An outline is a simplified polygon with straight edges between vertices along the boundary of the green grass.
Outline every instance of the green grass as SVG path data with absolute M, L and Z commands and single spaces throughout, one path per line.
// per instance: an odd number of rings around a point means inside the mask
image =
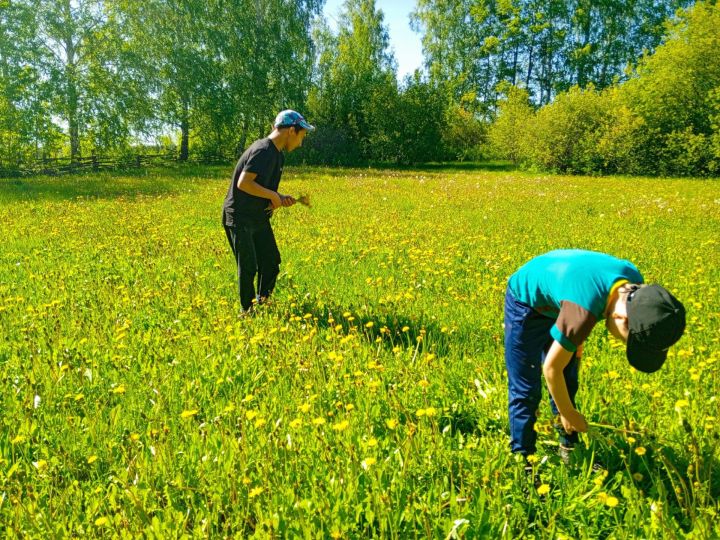
M 314 206 L 280 210 L 273 221 L 284 261 L 273 303 L 251 318 L 239 318 L 233 261 L 219 220 L 230 167 L 151 172 L 134 178 L 118 175 L 0 180 L 0 423 L 0 528 L 9 537 L 148 535 L 160 538 L 186 536 L 394 538 L 498 537 L 651 538 L 720 536 L 720 457 L 719 448 L 720 336 L 720 184 L 712 181 L 539 176 L 506 171 L 325 169 L 288 168 L 281 191 L 296 195 L 309 192 Z M 540 495 L 508 452 L 506 383 L 502 347 L 502 305 L 507 277 L 530 257 L 559 246 L 595 249 L 634 261 L 649 281 L 663 283 L 687 305 L 689 327 L 660 372 L 649 376 L 632 370 L 601 324 L 587 341 L 578 406 L 591 422 L 611 427 L 593 427 L 568 468 L 555 457 L 549 406 L 543 402 L 539 427 L 543 443 L 537 470 L 550 492 Z M 605 463 L 607 474 L 591 472 L 595 459 Z

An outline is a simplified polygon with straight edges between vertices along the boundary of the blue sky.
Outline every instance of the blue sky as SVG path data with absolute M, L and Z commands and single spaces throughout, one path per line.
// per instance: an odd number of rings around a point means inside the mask
M 415 0 L 376 0 L 376 8 L 384 12 L 384 24 L 389 30 L 391 47 L 398 65 L 398 79 L 402 80 L 405 75 L 413 73 L 415 69 L 422 67 L 423 58 L 420 35 L 411 30 L 409 23 L 409 15 L 415 7 Z M 344 0 L 326 0 L 324 13 L 332 29 L 336 30 L 336 22 L 341 11 Z

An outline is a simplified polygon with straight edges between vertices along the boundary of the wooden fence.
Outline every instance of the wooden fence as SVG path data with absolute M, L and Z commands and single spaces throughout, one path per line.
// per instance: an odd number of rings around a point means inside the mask
M 80 157 L 73 160 L 69 158 L 61 158 L 41 159 L 15 164 L 3 163 L 0 159 L 0 177 L 19 177 L 41 175 L 58 175 L 87 172 L 116 171 L 141 168 L 150 166 L 177 165 L 181 163 L 216 164 L 229 164 L 233 159 L 219 155 L 212 155 L 192 156 L 186 161 L 181 162 L 175 153 L 159 153 L 155 154 L 137 154 L 114 157 L 91 156 L 87 157 Z

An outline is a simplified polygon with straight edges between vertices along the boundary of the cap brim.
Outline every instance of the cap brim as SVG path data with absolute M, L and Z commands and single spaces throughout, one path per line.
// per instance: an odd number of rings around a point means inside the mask
M 301 127 L 309 131 L 314 131 L 315 129 L 316 128 L 312 125 L 303 120 L 300 120 L 298 123 Z
M 641 344 L 631 336 L 628 339 L 626 351 L 627 358 L 632 367 L 640 371 L 647 373 L 652 373 L 660 369 L 667 357 L 668 351 L 656 349 Z

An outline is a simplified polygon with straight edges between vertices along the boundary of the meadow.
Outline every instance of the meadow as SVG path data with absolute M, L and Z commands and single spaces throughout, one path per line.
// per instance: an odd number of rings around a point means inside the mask
M 287 168 L 280 191 L 294 195 L 309 194 L 313 206 L 281 209 L 273 219 L 283 261 L 273 304 L 240 318 L 234 265 L 219 218 L 232 166 L 210 168 L 152 170 L 134 177 L 117 174 L 54 178 L 0 179 L 0 529 L 5 537 L 484 538 L 720 538 L 720 183 L 710 180 L 551 176 L 499 170 L 445 169 L 405 170 Z M 593 425 L 567 467 L 558 460 L 548 402 L 542 404 L 538 426 L 542 443 L 535 466 L 541 485 L 535 486 L 508 450 L 507 393 L 503 356 L 502 304 L 508 275 L 533 256 L 558 247 L 592 248 L 634 261 L 649 282 L 662 283 L 686 304 L 689 327 L 661 371 L 649 376 L 630 369 L 621 346 L 599 324 L 585 346 L 578 406 Z

